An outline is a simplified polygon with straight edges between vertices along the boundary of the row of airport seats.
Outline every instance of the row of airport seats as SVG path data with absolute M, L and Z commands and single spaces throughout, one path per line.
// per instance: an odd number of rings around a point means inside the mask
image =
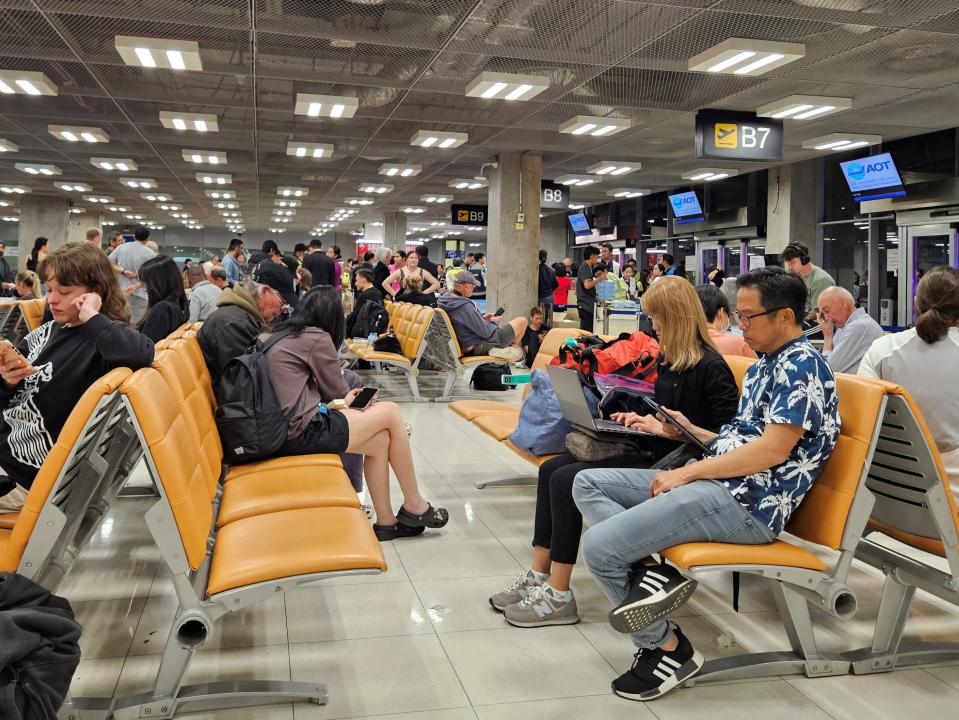
M 468 380 L 475 368 L 484 363 L 507 364 L 502 359 L 489 356 L 467 356 L 463 354 L 447 313 L 441 309 L 400 302 L 391 302 L 386 305 L 390 321 L 390 327 L 400 346 L 400 353 L 379 351 L 367 345 L 365 340 L 347 339 L 347 347 L 352 357 L 372 363 L 381 370 L 383 366 L 397 368 L 404 373 L 414 402 L 423 400 L 418 384 L 421 364 L 426 361 L 446 373 L 444 392 L 435 400 L 445 401 L 451 399 L 454 385 L 457 379 Z
M 172 717 L 178 710 L 198 711 L 305 700 L 327 702 L 327 688 L 320 683 L 249 681 L 184 685 L 183 680 L 195 652 L 203 646 L 219 618 L 299 586 L 345 575 L 378 573 L 387 570 L 383 554 L 336 454 L 284 457 L 226 468 L 214 420 L 215 400 L 194 327 L 184 326 L 158 344 L 153 368 L 114 370 L 89 388 L 78 403 L 31 488 L 24 509 L 0 529 L 0 571 L 18 572 L 54 591 L 114 501 L 137 461 L 143 458 L 158 497 L 143 519 L 171 576 L 179 604 L 152 691 L 140 695 L 109 698 L 67 698 L 59 717 L 106 718 Z
M 18 344 L 27 333 L 35 329 L 41 325 L 45 304 L 45 298 L 37 298 L 29 300 L 23 300 L 0 304 L 0 337 L 11 341 L 14 345 Z
M 769 580 L 791 649 L 785 651 L 746 654 L 709 661 L 691 683 L 795 674 L 812 677 L 891 671 L 894 667 L 959 659 L 959 643 L 903 642 L 914 591 L 921 589 L 959 607 L 959 517 L 940 455 L 921 414 L 907 391 L 899 385 L 838 373 L 837 391 L 840 398 L 841 436 L 825 468 L 790 519 L 785 533 L 772 543 L 760 546 L 702 542 L 684 544 L 664 550 L 663 558 L 689 574 L 722 571 L 754 575 Z M 824 652 L 818 649 L 809 604 L 843 620 L 856 614 L 858 599 L 847 581 L 854 558 L 883 572 L 885 580 L 871 646 L 842 652 Z M 459 401 L 450 405 L 451 409 L 537 466 L 549 458 L 530 456 L 511 445 L 506 437 L 515 425 L 519 409 L 512 404 L 486 401 Z M 546 364 L 563 339 L 549 332 L 536 365 Z M 740 386 L 752 359 L 725 357 Z M 892 548 L 886 537 L 907 545 L 906 552 Z M 945 558 L 948 570 L 939 569 L 937 558 Z

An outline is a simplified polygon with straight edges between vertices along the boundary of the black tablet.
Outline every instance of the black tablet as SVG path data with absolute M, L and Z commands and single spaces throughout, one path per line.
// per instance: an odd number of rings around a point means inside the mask
M 644 395 L 643 399 L 652 410 L 679 431 L 688 441 L 702 450 L 705 456 L 714 456 L 715 452 L 709 448 L 677 421 L 656 402 L 648 396 Z

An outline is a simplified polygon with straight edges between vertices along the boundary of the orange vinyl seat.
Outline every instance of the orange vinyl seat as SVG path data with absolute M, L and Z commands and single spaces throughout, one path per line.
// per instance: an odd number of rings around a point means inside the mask
M 46 299 L 42 297 L 29 300 L 20 301 L 19 305 L 23 316 L 24 321 L 29 331 L 37 329 L 41 325 L 46 304 Z

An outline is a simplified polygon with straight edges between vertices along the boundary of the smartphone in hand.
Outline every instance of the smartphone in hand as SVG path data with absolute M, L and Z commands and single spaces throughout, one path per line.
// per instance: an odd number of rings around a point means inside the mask
M 360 410 L 364 410 L 378 397 L 378 388 L 365 387 L 358 393 L 349 406 L 351 409 Z

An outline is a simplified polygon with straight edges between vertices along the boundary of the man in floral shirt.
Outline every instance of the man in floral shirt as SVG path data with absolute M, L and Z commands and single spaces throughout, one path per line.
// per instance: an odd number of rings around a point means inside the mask
M 613 682 L 613 691 L 626 698 L 643 701 L 655 699 L 697 673 L 704 661 L 678 627 L 671 626 L 664 617 L 688 599 L 697 583 L 666 564 L 650 565 L 649 556 L 676 544 L 703 541 L 761 545 L 774 541 L 823 468 L 838 439 L 840 424 L 834 376 L 822 355 L 801 334 L 807 290 L 800 276 L 777 267 L 755 269 L 737 279 L 737 316 L 746 341 L 762 358 L 747 370 L 737 415 L 716 434 L 693 425 L 679 413 L 670 413 L 716 454 L 670 471 L 602 469 L 581 471 L 574 481 L 573 497 L 590 526 L 583 539 L 584 559 L 614 606 L 608 618 L 616 631 L 631 633 L 638 650 L 632 667 Z M 655 418 L 633 418 L 627 423 L 672 439 L 683 439 L 671 426 Z

